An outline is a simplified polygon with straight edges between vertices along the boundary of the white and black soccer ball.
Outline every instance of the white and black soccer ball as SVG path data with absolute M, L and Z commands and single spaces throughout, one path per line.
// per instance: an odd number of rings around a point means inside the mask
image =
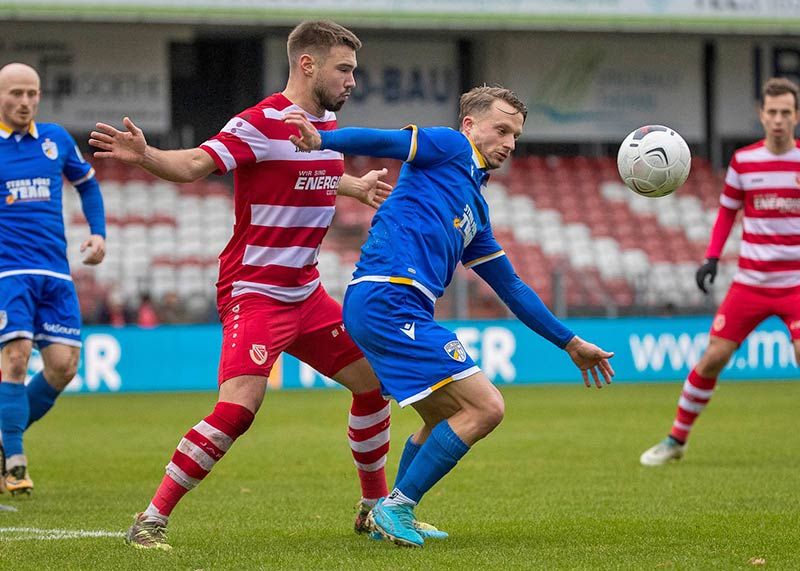
M 691 165 L 691 154 L 685 141 L 677 132 L 667 127 L 658 125 L 650 125 L 638 128 L 626 137 L 620 147 L 617 159 L 619 173 L 625 185 L 638 194 L 649 198 L 661 197 L 671 194 L 687 180 Z

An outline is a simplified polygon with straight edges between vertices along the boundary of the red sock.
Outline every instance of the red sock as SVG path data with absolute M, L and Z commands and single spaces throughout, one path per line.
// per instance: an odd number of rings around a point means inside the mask
M 386 456 L 389 449 L 391 404 L 383 398 L 379 389 L 365 393 L 354 394 L 349 417 L 348 434 L 351 449 L 360 480 L 362 497 L 366 499 L 377 499 L 388 495 L 385 471 Z
M 212 413 L 196 425 L 183 437 L 166 469 L 166 473 L 150 504 L 163 516 L 169 516 L 174 507 L 187 492 L 195 487 L 210 471 L 216 463 L 228 450 L 235 440 L 245 432 L 253 422 L 254 414 L 246 408 L 237 404 L 218 401 Z
M 671 431 L 670 436 L 681 443 L 685 443 L 696 419 L 709 402 L 718 378 L 701 377 L 693 368 L 684 384 L 678 407 Z

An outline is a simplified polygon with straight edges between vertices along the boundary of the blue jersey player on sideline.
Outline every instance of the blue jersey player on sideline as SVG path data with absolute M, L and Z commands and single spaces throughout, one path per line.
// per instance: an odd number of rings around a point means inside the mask
M 423 419 L 423 427 L 409 438 L 401 458 L 394 490 L 377 504 L 370 515 L 378 533 L 401 546 L 423 546 L 423 539 L 413 526 L 413 510 L 424 494 L 452 469 L 476 442 L 488 435 L 504 417 L 504 402 L 500 393 L 469 356 L 454 334 L 434 321 L 434 303 L 448 285 L 459 261 L 486 281 L 524 324 L 567 352 L 582 373 L 585 385 L 590 386 L 590 373 L 597 387 L 610 382 L 614 371 L 607 360 L 614 355 L 579 338 L 551 314 L 532 289 L 520 280 L 492 233 L 487 204 L 481 193 L 491 169 L 497 168 L 512 154 L 528 111 L 514 93 L 502 87 L 474 87 L 460 100 L 460 131 L 442 127 L 418 128 L 414 125 L 398 131 L 351 128 L 319 133 L 303 115 L 287 114 L 286 122 L 298 128 L 301 136 L 291 140 L 300 150 L 331 149 L 350 154 L 405 160 L 395 191 L 377 212 L 344 300 L 344 320 L 349 333 L 367 356 L 383 386 L 402 406 L 412 405 Z
M 72 137 L 60 125 L 34 122 L 40 98 L 40 80 L 35 69 L 20 63 L 11 63 L 0 69 L 0 337 L 2 381 L 0 385 L 0 461 L 5 449 L 5 471 L 0 480 L 0 492 L 4 486 L 14 494 L 31 493 L 33 487 L 23 449 L 23 433 L 31 423 L 40 418 L 52 407 L 56 398 L 76 374 L 81 344 L 81 320 L 77 297 L 68 266 L 62 209 L 63 176 L 80 192 L 83 211 L 89 223 L 91 235 L 80 247 L 85 254 L 84 263 L 92 265 L 100 263 L 105 255 L 105 223 L 102 196 L 92 168 L 82 157 Z M 41 352 L 45 368 L 25 386 L 28 362 L 34 342 Z

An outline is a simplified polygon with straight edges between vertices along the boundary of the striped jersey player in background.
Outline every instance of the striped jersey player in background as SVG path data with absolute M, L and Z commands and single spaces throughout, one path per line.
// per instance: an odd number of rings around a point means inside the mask
M 705 262 L 697 272 L 697 286 L 707 294 L 707 280 L 714 281 L 719 258 L 740 209 L 744 210 L 742 239 L 737 273 L 713 320 L 708 348 L 685 381 L 671 430 L 667 438 L 644 452 L 639 459 L 644 466 L 658 466 L 683 457 L 690 432 L 698 416 L 708 404 L 720 374 L 738 347 L 760 322 L 773 315 L 780 317 L 788 328 L 793 342 L 796 360 L 800 363 L 800 149 L 794 135 L 798 119 L 798 86 L 785 78 L 771 78 L 763 85 L 759 116 L 765 133 L 765 138 L 735 152 L 728 168 L 717 219 L 713 228 Z
M 324 149 L 405 160 L 396 189 L 376 215 L 345 297 L 344 316 L 349 332 L 368 357 L 386 391 L 402 406 L 412 405 L 423 420 L 423 426 L 406 441 L 392 493 L 376 505 L 369 517 L 380 534 L 401 546 L 423 546 L 425 538 L 414 526 L 414 509 L 424 495 L 456 465 L 478 441 L 489 435 L 504 418 L 504 397 L 469 356 L 455 334 L 434 321 L 434 305 L 450 282 L 459 262 L 485 280 L 525 325 L 564 350 L 581 370 L 587 388 L 590 372 L 598 388 L 611 381 L 614 371 L 607 360 L 614 355 L 579 338 L 549 311 L 534 291 L 519 278 L 493 234 L 487 204 L 482 194 L 492 169 L 499 168 L 513 152 L 528 111 L 514 93 L 504 88 L 483 86 L 461 95 L 460 130 L 438 127 L 386 130 L 353 128 L 320 132 L 305 116 L 293 112 L 286 121 L 300 129 L 303 138 L 292 138 L 303 150 Z
M 98 265 L 105 256 L 105 220 L 102 196 L 91 165 L 84 160 L 73 139 L 61 125 L 35 122 L 41 93 L 39 76 L 33 68 L 21 63 L 9 63 L 0 70 L 0 347 L 2 351 L 0 394 L 0 430 L 2 434 L 0 457 L 4 446 L 6 457 L 6 472 L 0 480 L 0 492 L 4 486 L 13 493 L 31 493 L 33 488 L 23 447 L 23 434 L 29 425 L 47 413 L 59 395 L 76 374 L 81 345 L 81 315 L 67 257 L 62 207 L 63 177 L 67 179 L 80 193 L 82 209 L 90 228 L 90 236 L 81 246 L 85 264 Z M 41 351 L 44 369 L 24 385 L 33 344 Z
M 336 196 L 351 196 L 377 209 L 392 188 L 378 180 L 386 171 L 372 171 L 360 179 L 344 174 L 343 155 L 333 151 L 301 153 L 288 139 L 294 131 L 281 121 L 288 111 L 302 112 L 322 130 L 336 128 L 335 112 L 343 106 L 355 84 L 356 52 L 362 44 L 352 32 L 330 21 L 300 23 L 287 38 L 290 74 L 285 91 L 272 95 L 231 119 L 219 134 L 192 150 L 162 151 L 146 145 L 142 132 L 126 117 L 127 133 L 99 123 L 89 143 L 101 150 L 94 154 L 137 165 L 166 180 L 185 183 L 215 173 L 235 172 L 234 206 L 236 215 L 233 236 L 221 255 L 217 306 L 224 329 L 219 373 L 219 401 L 211 414 L 192 428 L 182 439 L 148 508 L 137 517 L 126 538 L 137 547 L 169 549 L 165 539 L 167 519 L 182 496 L 197 485 L 251 424 L 265 396 L 269 371 L 284 350 L 350 389 L 353 395 L 348 434 L 363 491 L 355 526 L 357 532 L 367 532 L 366 517 L 377 499 L 387 494 L 384 465 L 389 446 L 390 405 L 381 394 L 377 377 L 343 326 L 341 307 L 322 287 L 316 265 L 320 245 L 333 218 Z

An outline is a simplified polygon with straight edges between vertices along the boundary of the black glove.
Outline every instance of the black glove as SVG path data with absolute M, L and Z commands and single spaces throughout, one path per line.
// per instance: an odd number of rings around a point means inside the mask
M 699 268 L 696 273 L 696 281 L 697 285 L 702 292 L 707 294 L 708 292 L 706 280 L 710 277 L 708 281 L 709 284 L 713 284 L 716 278 L 719 259 L 717 258 L 708 258 Z

